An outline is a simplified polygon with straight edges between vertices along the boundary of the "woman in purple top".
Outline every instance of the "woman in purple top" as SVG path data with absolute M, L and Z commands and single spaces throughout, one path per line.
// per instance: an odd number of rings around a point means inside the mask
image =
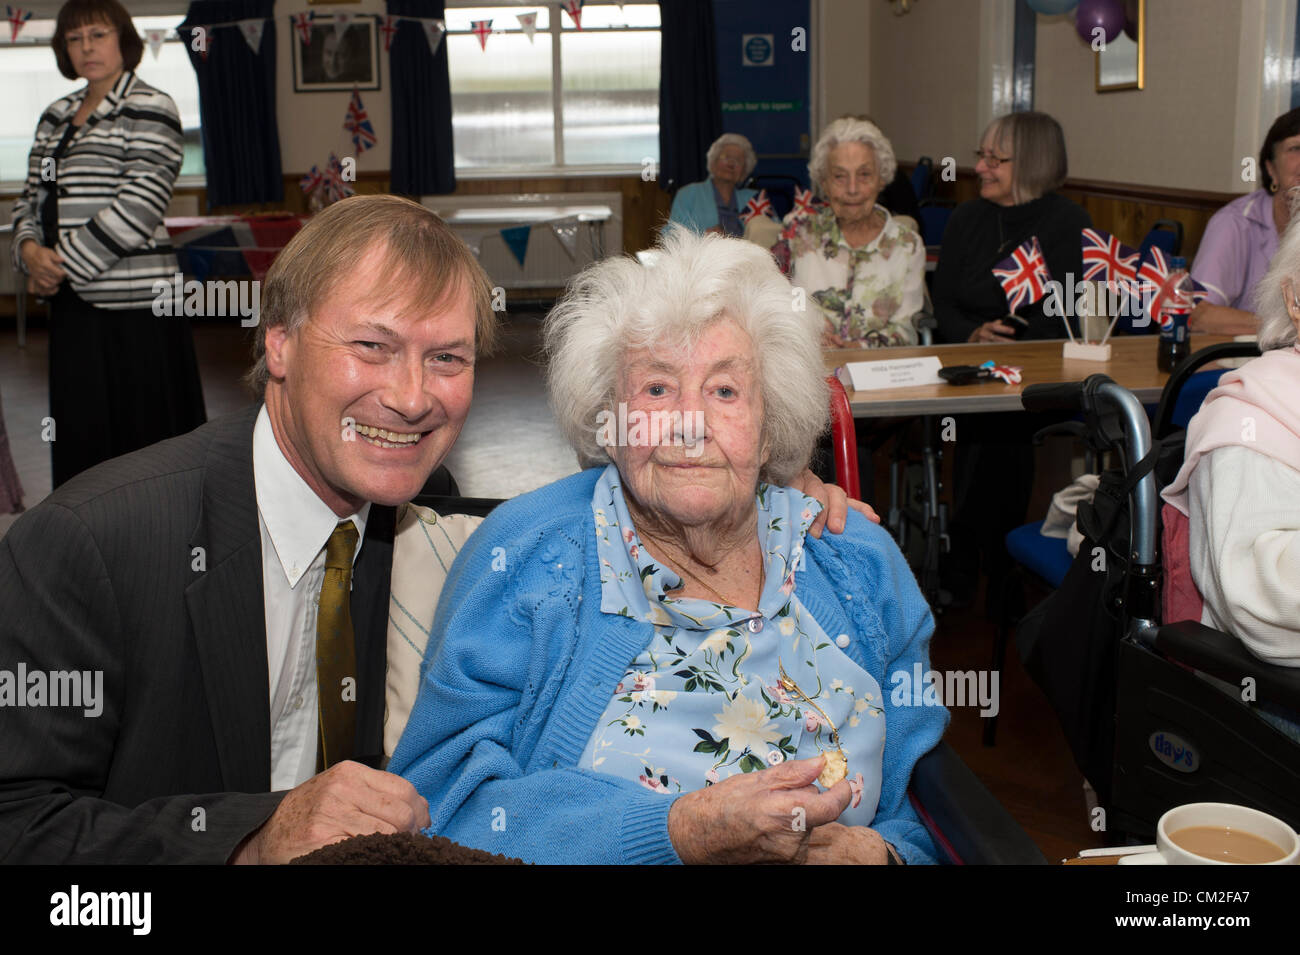
M 1300 185 L 1300 109 L 1295 109 L 1279 117 L 1270 128 L 1259 156 L 1259 168 L 1263 177 L 1262 187 L 1227 204 L 1210 219 L 1191 270 L 1192 276 L 1207 287 L 1210 296 L 1190 313 L 1190 329 L 1195 332 L 1238 335 L 1256 333 L 1253 296 L 1256 284 L 1263 277 L 1278 246 L 1279 237 L 1290 220 L 1289 190 Z

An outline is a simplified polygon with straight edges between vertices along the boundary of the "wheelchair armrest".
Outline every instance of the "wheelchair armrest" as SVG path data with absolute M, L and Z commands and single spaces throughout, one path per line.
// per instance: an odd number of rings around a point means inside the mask
M 1193 621 L 1184 621 L 1160 626 L 1154 648 L 1165 656 L 1238 686 L 1243 678 L 1250 677 L 1255 681 L 1256 699 L 1300 710 L 1300 669 L 1269 664 L 1252 655 L 1237 638 Z
M 956 864 L 1046 864 L 1046 859 L 1033 841 L 945 742 L 941 741 L 931 751 L 917 761 L 913 769 L 909 797 L 940 851 Z

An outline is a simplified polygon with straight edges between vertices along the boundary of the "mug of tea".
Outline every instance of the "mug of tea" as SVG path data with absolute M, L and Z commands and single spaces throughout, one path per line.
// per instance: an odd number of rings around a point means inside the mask
M 1121 865 L 1170 865 L 1297 864 L 1300 859 L 1300 836 L 1284 822 L 1266 813 L 1240 805 L 1221 803 L 1193 803 L 1176 807 L 1164 813 L 1158 822 L 1155 851 L 1123 856 L 1118 860 Z

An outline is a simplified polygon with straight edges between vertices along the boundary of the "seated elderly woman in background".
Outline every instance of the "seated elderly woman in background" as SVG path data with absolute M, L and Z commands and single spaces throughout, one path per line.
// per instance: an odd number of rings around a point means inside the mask
M 1300 346 L 1300 229 L 1292 227 L 1285 235 L 1268 271 L 1258 284 L 1253 304 L 1259 317 L 1258 341 L 1262 356 L 1224 374 L 1188 426 L 1184 464 L 1175 480 L 1164 492 L 1166 585 L 1165 621 L 1192 619 L 1238 637 L 1254 655 L 1276 666 L 1300 667 Z M 1300 740 L 1300 714 L 1289 713 L 1290 734 Z
M 905 796 L 913 766 L 942 736 L 948 711 L 900 693 L 894 674 L 927 669 L 933 618 L 901 553 L 884 530 L 851 513 L 844 535 L 805 536 L 820 505 L 785 485 L 804 470 L 829 412 L 817 333 L 793 307 L 789 288 L 767 252 L 753 243 L 674 230 L 651 268 L 626 258 L 606 260 L 584 271 L 548 319 L 549 385 L 556 414 L 587 470 L 498 507 L 460 553 L 443 592 L 416 705 L 388 768 L 409 778 L 429 801 L 434 831 L 461 843 L 537 862 L 929 862 L 936 851 Z
M 705 157 L 710 179 L 683 186 L 674 197 L 666 230 L 671 223 L 678 223 L 698 233 L 713 232 L 738 237 L 744 235 L 744 227 L 739 214 L 756 194 L 755 190 L 737 188 L 739 184 L 747 179 L 757 163 L 757 157 L 749 140 L 740 134 L 723 134 L 710 147 Z
M 1191 269 L 1192 277 L 1204 285 L 1209 295 L 1188 316 L 1191 331 L 1215 334 L 1247 335 L 1256 333 L 1256 316 L 1251 310 L 1255 288 L 1268 269 L 1291 216 L 1288 191 L 1300 185 L 1300 109 L 1294 109 L 1276 119 L 1267 134 L 1259 155 L 1260 188 L 1239 198 L 1217 211 L 1208 223 Z
M 811 214 L 792 210 L 773 253 L 793 284 L 806 290 L 825 322 L 821 330 L 823 344 L 829 347 L 875 347 L 916 344 L 918 337 L 913 318 L 924 305 L 925 245 L 915 229 L 898 221 L 877 200 L 883 188 L 893 180 L 897 166 L 891 143 L 873 123 L 846 116 L 826 127 L 815 147 L 808 167 L 815 191 L 829 201 Z

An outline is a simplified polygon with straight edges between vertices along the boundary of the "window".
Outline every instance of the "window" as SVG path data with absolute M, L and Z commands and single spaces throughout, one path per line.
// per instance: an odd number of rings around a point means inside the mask
M 455 143 L 455 161 L 458 172 L 498 168 L 639 165 L 647 158 L 658 161 L 659 10 L 658 3 L 587 4 L 582 7 L 580 31 L 558 5 L 539 4 L 535 7 L 448 6 L 445 16 Z M 519 13 L 537 12 L 536 33 L 530 42 L 517 20 Z M 474 21 L 492 20 L 485 50 L 471 27 Z
M 43 110 L 56 100 L 84 86 L 84 80 L 66 80 L 58 70 L 49 44 L 54 32 L 55 20 L 29 20 L 15 44 L 0 47 L 0 86 L 6 93 L 0 100 L 0 181 L 11 183 L 24 181 L 34 132 Z M 137 17 L 132 20 L 143 39 L 145 29 L 167 29 L 169 39 L 161 45 L 156 59 L 146 44 L 137 74 L 151 85 L 168 93 L 177 105 L 185 137 L 185 152 L 181 176 L 203 176 L 204 169 L 200 132 L 197 80 L 185 47 L 171 30 L 185 18 L 180 14 L 166 17 Z

